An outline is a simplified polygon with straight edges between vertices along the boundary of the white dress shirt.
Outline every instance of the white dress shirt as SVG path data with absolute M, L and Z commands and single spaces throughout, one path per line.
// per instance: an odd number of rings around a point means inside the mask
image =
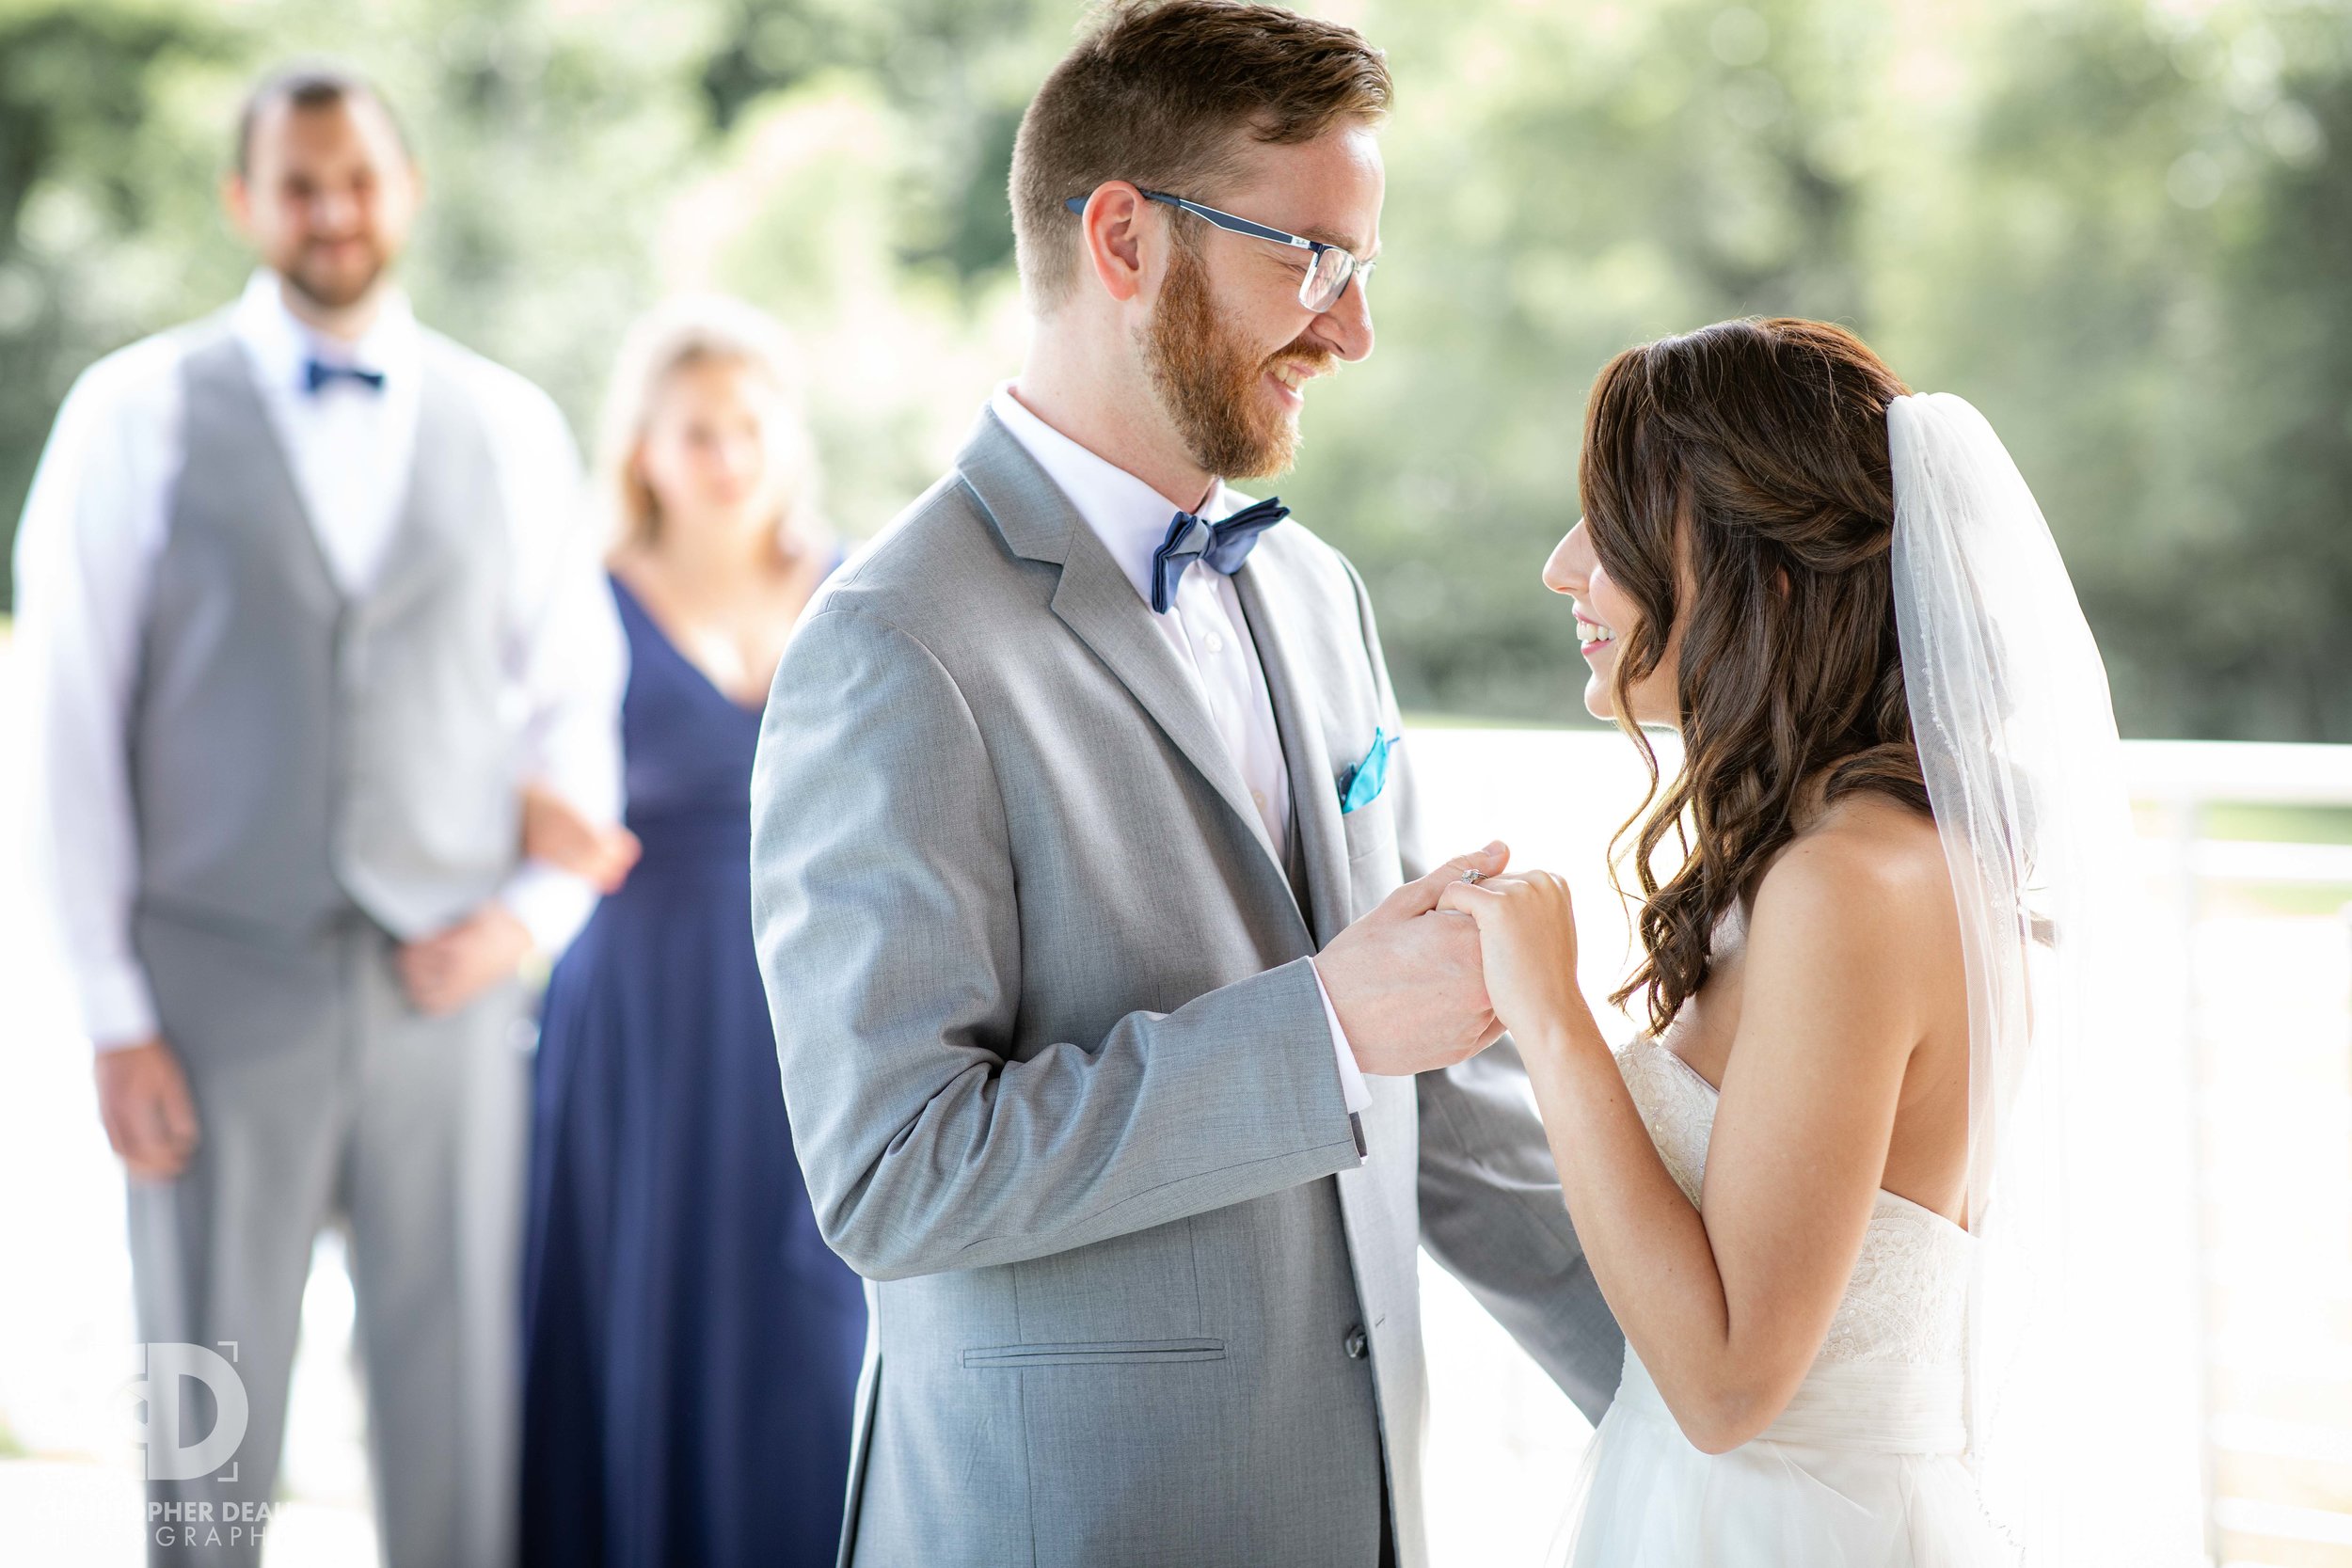
M 1263 838 L 1277 863 L 1285 863 L 1291 808 L 1289 778 L 1265 676 L 1233 580 L 1198 562 L 1182 575 L 1169 611 L 1152 617 L 1195 680 L 1203 703 L 1249 791 Z M 1065 495 L 1136 589 L 1150 615 L 1154 553 L 1162 545 L 1176 513 L 1187 509 L 1050 426 L 1020 402 L 1009 383 L 993 395 L 990 408 Z M 1347 1108 L 1357 1114 L 1371 1105 L 1370 1092 L 1317 972 Z M 1218 482 L 1197 515 L 1215 522 L 1250 503 Z
M 162 336 L 133 344 L 90 367 L 69 392 L 38 468 L 18 536 L 16 651 L 34 715 L 33 847 L 79 995 L 85 1031 L 101 1049 L 135 1043 L 157 1032 L 153 1002 L 131 942 L 131 911 L 139 879 L 125 748 L 132 684 L 182 456 L 180 346 Z M 617 709 L 627 672 L 626 645 L 583 514 L 580 464 L 567 426 L 547 395 L 516 374 L 469 355 L 473 395 L 486 421 L 512 537 L 504 675 L 522 725 L 525 770 L 596 819 L 618 819 L 622 786 Z M 318 336 L 287 309 L 277 275 L 256 272 L 230 318 L 333 578 L 349 594 L 373 582 L 404 505 L 418 421 L 422 341 L 406 299 L 393 294 L 366 336 L 352 344 Z M 524 863 L 499 895 L 546 953 L 559 952 L 586 919 L 596 895 L 586 882 L 541 864 Z M 381 391 L 341 377 L 310 393 L 304 370 L 310 357 L 383 372 Z

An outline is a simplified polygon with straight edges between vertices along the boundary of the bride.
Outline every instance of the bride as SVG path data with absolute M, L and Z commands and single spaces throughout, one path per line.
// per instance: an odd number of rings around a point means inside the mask
M 1442 902 L 1478 921 L 1491 1003 L 1524 1055 L 1574 1222 L 1629 1344 L 1619 1391 L 1587 1454 L 1569 1557 L 1576 1568 L 1968 1568 L 1997 1563 L 2153 1565 L 2197 1561 L 2195 1480 L 2167 1280 L 2140 1291 L 2171 1232 L 2131 1216 L 2168 1210 L 2161 1180 L 2133 1174 L 2132 1126 L 2094 1148 L 2086 1108 L 2136 1071 L 2117 1031 L 2134 875 L 2104 672 L 2040 513 L 1989 425 L 1958 398 L 1914 396 L 1864 344 L 1835 325 L 1777 319 L 1726 323 L 1622 354 L 1595 385 L 1580 472 L 1585 516 L 1553 552 L 1543 580 L 1574 599 L 1594 715 L 1616 720 L 1649 759 L 1654 805 L 1635 838 L 1642 963 L 1614 1001 L 1639 997 L 1651 1031 L 1613 1055 L 1576 981 L 1578 932 L 1565 883 L 1545 871 L 1454 884 Z M 1679 730 L 1685 761 L 1661 795 L 1643 724 Z

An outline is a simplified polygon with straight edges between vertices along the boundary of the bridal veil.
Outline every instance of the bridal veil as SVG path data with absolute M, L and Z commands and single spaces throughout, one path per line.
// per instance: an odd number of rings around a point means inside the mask
M 1892 567 L 1902 664 L 1917 748 L 1958 899 L 1970 1002 L 1971 1075 L 1967 1217 L 1979 1240 L 1971 1275 L 1967 1350 L 1969 1450 L 1990 1512 L 2031 1568 L 2163 1568 L 2206 1561 L 2199 1530 L 2199 1395 L 2185 1020 L 2152 980 L 2161 950 L 2138 927 L 2145 905 L 2105 669 L 2042 513 L 2015 465 L 1983 416 L 1960 397 L 1939 394 L 1898 398 L 1887 414 L 1896 507 Z

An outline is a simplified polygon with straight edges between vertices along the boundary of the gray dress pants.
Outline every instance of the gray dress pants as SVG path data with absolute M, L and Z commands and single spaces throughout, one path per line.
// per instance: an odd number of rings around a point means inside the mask
M 524 988 L 510 981 L 450 1018 L 428 1019 L 410 1008 L 396 978 L 391 939 L 356 912 L 308 941 L 262 938 L 146 911 L 134 930 L 166 1037 L 189 1076 L 201 1131 L 201 1146 L 179 1180 L 131 1185 L 129 1219 L 140 1335 L 145 1341 L 202 1345 L 231 1360 L 248 1403 L 247 1431 L 230 1460 L 204 1477 L 149 1482 L 151 1562 L 241 1564 L 257 1562 L 279 1458 L 302 1296 L 316 1236 L 329 1223 L 346 1228 L 379 1529 L 390 1568 L 498 1568 L 513 1560 L 519 1229 L 529 1084 Z M 181 1417 L 187 1444 L 199 1440 L 216 1414 L 206 1398 L 190 1397 Z

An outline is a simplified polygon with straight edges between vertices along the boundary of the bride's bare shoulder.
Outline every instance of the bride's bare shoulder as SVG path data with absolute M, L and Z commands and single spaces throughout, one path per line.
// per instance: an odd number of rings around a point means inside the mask
M 1829 806 L 1777 855 L 1756 888 L 1753 934 L 1766 939 L 1841 936 L 1867 949 L 1930 947 L 1957 942 L 1957 922 L 1948 870 L 1934 821 L 1884 795 L 1851 795 Z

